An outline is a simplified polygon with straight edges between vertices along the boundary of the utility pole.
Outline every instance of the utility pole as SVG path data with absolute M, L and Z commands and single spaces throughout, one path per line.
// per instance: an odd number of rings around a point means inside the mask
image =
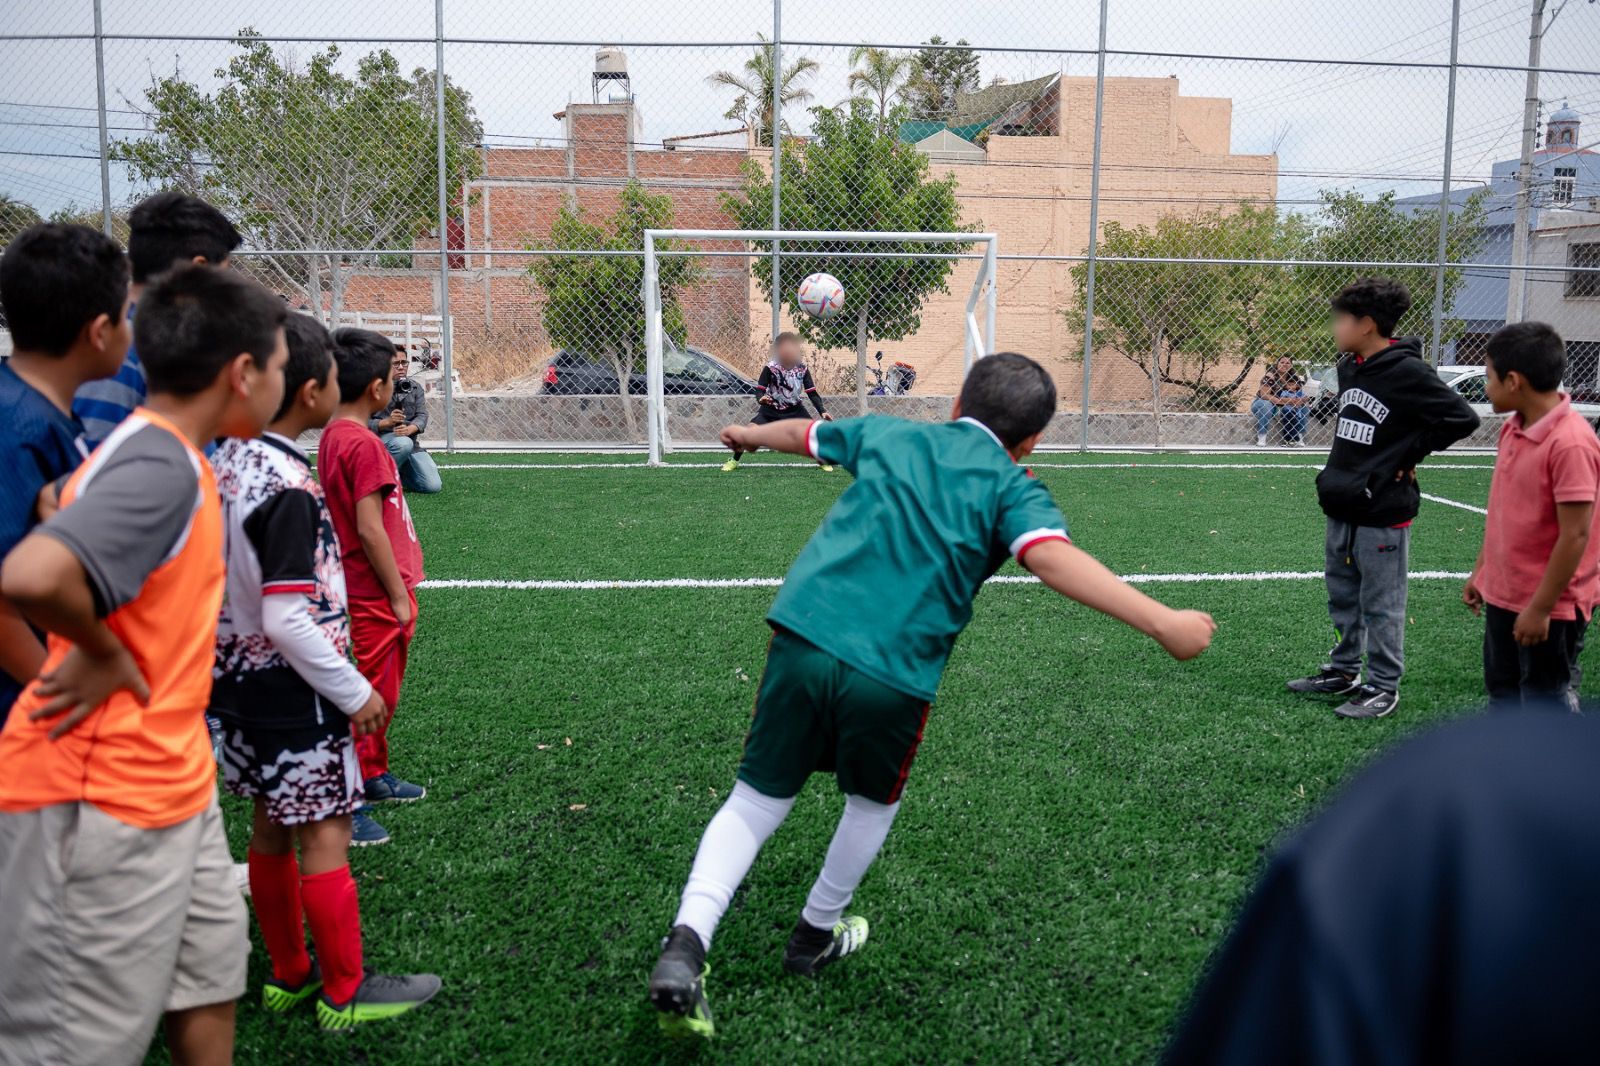
M 1532 166 L 1537 134 L 1539 99 L 1539 74 L 1542 39 L 1565 8 L 1567 0 L 1561 0 L 1547 22 L 1544 17 L 1548 0 L 1533 0 L 1531 11 L 1523 133 L 1516 193 L 1516 207 L 1511 254 L 1511 270 L 1508 276 L 1506 319 L 1507 324 L 1521 321 L 1524 312 L 1526 293 L 1526 264 L 1528 252 L 1531 205 Z

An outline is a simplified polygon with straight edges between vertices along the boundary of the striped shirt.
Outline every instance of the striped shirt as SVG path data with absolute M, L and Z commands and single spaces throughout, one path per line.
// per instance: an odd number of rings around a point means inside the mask
M 72 413 L 83 424 L 88 448 L 93 449 L 110 436 L 111 432 L 136 408 L 143 404 L 147 395 L 146 375 L 142 363 L 131 343 L 122 365 L 114 376 L 84 383 L 76 392 L 72 406 Z

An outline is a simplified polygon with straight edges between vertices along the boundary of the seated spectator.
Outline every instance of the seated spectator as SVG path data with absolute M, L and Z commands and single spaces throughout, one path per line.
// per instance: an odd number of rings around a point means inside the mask
M 396 463 L 405 491 L 426 494 L 437 493 L 442 490 L 442 481 L 436 464 L 419 439 L 429 423 L 423 386 L 409 377 L 410 358 L 403 345 L 396 344 L 393 365 L 393 396 L 389 412 L 373 416 L 369 423 L 370 428 L 379 435 Z
M 1281 418 L 1281 431 L 1284 443 L 1295 446 L 1302 445 L 1307 421 L 1307 413 L 1303 379 L 1296 373 L 1291 358 L 1282 357 L 1265 374 L 1250 409 L 1255 421 L 1258 447 L 1267 445 L 1269 432 L 1274 417 Z

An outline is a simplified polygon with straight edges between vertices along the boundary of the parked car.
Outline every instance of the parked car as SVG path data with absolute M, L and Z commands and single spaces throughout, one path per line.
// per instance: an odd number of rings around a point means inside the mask
M 758 395 L 759 389 L 755 383 L 709 353 L 691 346 L 680 349 L 668 339 L 663 346 L 663 390 L 665 395 Z M 608 359 L 569 349 L 556 351 L 546 367 L 540 393 L 547 395 L 604 395 L 618 393 L 617 375 Z M 642 369 L 629 375 L 629 395 L 646 395 L 648 378 Z
M 1486 369 L 1480 366 L 1440 368 L 1454 372 L 1445 381 L 1466 400 L 1480 416 L 1493 413 L 1486 389 Z M 1564 383 L 1561 387 L 1562 391 L 1571 394 L 1573 410 L 1592 422 L 1600 417 L 1600 402 L 1592 389 L 1574 390 Z

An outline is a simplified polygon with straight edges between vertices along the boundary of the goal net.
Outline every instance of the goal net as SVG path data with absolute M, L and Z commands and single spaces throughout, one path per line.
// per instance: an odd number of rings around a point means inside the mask
M 782 330 L 797 328 L 812 347 L 851 353 L 843 374 L 855 395 L 854 412 L 893 408 L 892 398 L 914 378 L 914 369 L 903 364 L 868 365 L 867 347 L 882 336 L 904 337 L 933 327 L 954 335 L 955 317 L 941 314 L 938 324 L 923 321 L 924 308 L 934 295 L 949 290 L 957 266 L 976 266 L 959 319 L 962 376 L 975 360 L 995 351 L 997 237 L 994 233 L 660 229 L 645 231 L 642 292 L 645 319 L 647 443 L 650 463 L 659 464 L 675 440 L 697 445 L 713 443 L 720 426 L 749 418 L 755 402 L 746 377 L 728 373 L 727 362 L 697 348 L 693 330 L 686 330 L 686 301 L 696 299 L 713 307 L 687 307 L 687 312 L 726 312 L 744 325 L 746 358 Z M 843 311 L 826 323 L 810 318 L 796 307 L 795 292 L 802 278 L 819 271 L 839 277 L 846 291 Z M 761 309 L 770 308 L 770 323 L 757 320 Z M 839 383 L 818 381 L 824 393 Z M 709 287 L 706 278 L 722 281 Z

